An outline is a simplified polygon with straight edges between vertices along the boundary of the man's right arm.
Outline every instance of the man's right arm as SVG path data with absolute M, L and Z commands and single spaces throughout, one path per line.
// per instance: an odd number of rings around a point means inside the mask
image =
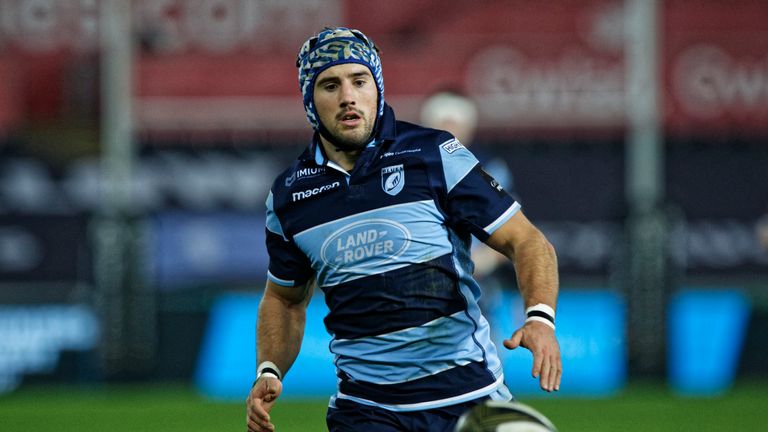
M 284 375 L 294 362 L 299 352 L 305 327 L 306 309 L 312 293 L 312 280 L 298 287 L 285 287 L 268 280 L 264 294 L 259 306 L 257 326 L 257 364 L 266 361 L 274 363 Z M 274 430 L 274 425 L 270 422 L 268 414 L 282 390 L 282 385 L 279 379 L 265 375 L 257 380 L 252 388 L 247 400 L 247 422 L 249 431 L 257 432 Z
M 258 363 L 265 361 L 271 361 L 279 367 L 283 374 L 290 368 L 299 352 L 304 332 L 306 313 L 306 308 L 311 297 L 311 289 L 312 281 L 297 287 L 285 287 L 268 280 L 264 294 L 259 306 L 257 326 L 257 355 Z

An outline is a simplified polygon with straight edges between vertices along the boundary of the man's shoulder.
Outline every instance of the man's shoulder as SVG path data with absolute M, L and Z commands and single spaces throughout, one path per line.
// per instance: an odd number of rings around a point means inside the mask
M 403 121 L 397 121 L 398 136 L 397 145 L 398 150 L 405 150 L 419 148 L 423 158 L 428 159 L 433 159 L 438 156 L 443 146 L 456 140 L 449 132 L 442 130 L 434 129 Z

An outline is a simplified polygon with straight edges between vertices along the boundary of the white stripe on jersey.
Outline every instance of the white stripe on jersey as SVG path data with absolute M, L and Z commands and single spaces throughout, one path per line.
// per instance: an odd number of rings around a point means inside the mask
M 506 211 L 490 224 L 482 229 L 490 235 L 504 223 L 508 220 L 519 210 L 521 206 L 518 202 L 514 202 Z

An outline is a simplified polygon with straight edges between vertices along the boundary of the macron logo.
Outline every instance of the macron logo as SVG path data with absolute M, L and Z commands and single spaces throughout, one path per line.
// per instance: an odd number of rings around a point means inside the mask
M 311 197 L 326 191 L 340 187 L 339 181 L 329 184 L 314 188 L 303 191 L 295 192 L 292 195 L 292 199 L 294 202 Z

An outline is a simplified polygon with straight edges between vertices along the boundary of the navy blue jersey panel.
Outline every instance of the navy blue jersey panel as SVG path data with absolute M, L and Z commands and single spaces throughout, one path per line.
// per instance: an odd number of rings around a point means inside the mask
M 341 380 L 339 387 L 340 393 L 351 396 L 359 397 L 385 404 L 403 404 L 418 403 L 425 400 L 434 400 L 445 399 L 466 393 L 467 389 L 478 389 L 493 384 L 496 379 L 488 370 L 485 364 L 481 362 L 473 362 L 463 366 L 458 366 L 434 375 L 406 382 L 393 384 L 375 384 L 349 379 L 343 372 L 339 373 Z
M 417 326 L 462 310 L 466 308 L 466 301 L 460 294 L 455 273 L 451 266 L 451 255 L 446 255 L 431 261 L 412 265 L 385 273 L 355 280 L 351 282 L 325 288 L 325 300 L 331 312 L 325 319 L 326 328 L 338 339 L 353 339 L 386 333 Z
M 278 191 L 275 195 L 275 211 L 279 216 L 287 236 L 301 231 L 307 227 L 316 225 L 325 220 L 342 217 L 357 209 L 349 208 L 349 186 L 344 174 L 332 169 L 324 168 L 321 174 L 308 178 L 299 177 L 288 186 L 284 185 L 275 185 Z M 306 167 L 298 167 L 293 174 L 311 169 Z

